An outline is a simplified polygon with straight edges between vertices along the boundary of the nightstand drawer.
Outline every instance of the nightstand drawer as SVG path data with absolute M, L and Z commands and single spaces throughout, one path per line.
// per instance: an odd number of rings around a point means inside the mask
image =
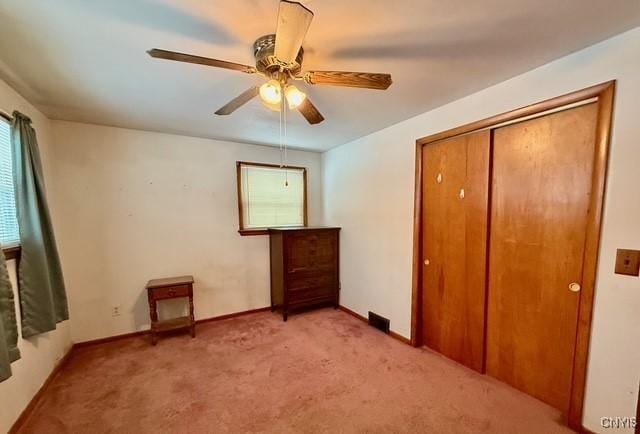
M 179 285 L 177 286 L 165 287 L 151 288 L 150 290 L 154 299 L 158 300 L 163 299 L 179 297 L 189 297 L 191 285 Z

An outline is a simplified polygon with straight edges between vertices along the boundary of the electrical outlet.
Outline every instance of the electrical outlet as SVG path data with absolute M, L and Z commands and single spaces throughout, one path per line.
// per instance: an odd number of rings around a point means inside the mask
M 121 312 L 121 310 L 120 306 L 113 306 L 112 309 L 112 316 L 120 316 Z

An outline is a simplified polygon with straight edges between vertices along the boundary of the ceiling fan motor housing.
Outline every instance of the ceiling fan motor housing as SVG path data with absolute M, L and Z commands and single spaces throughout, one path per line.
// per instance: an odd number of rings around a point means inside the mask
M 277 59 L 274 54 L 275 48 L 275 34 L 271 34 L 260 37 L 253 43 L 254 52 L 254 56 L 256 60 L 256 69 L 266 75 L 271 77 L 280 71 L 281 68 L 285 69 L 292 75 L 297 75 L 300 73 L 304 51 L 302 47 L 300 49 L 296 57 L 295 61 L 290 64 L 285 64 Z

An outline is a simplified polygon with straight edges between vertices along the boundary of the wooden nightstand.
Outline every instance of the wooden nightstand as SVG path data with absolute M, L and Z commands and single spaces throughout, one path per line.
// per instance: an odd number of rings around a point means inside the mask
M 149 304 L 151 323 L 151 337 L 153 346 L 157 343 L 157 333 L 171 330 L 184 329 L 189 328 L 192 338 L 195 337 L 195 326 L 193 296 L 193 284 L 194 280 L 192 276 L 181 276 L 176 277 L 150 280 L 146 286 Z M 179 298 L 181 297 L 188 297 L 189 303 L 189 315 L 162 321 L 158 321 L 157 305 L 157 301 L 168 299 Z

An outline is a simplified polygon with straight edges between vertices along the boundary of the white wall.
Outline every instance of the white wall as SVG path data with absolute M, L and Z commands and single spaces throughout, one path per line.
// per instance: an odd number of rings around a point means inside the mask
M 0 383 L 0 432 L 6 432 L 11 426 L 44 382 L 55 366 L 71 347 L 70 332 L 70 321 L 59 323 L 56 330 L 27 339 L 19 338 L 18 343 L 22 358 L 11 364 L 13 376 Z M 19 110 L 31 118 L 38 137 L 45 177 L 45 183 L 49 186 L 51 181 L 50 158 L 51 154 L 50 121 L 0 79 L 0 109 L 10 114 L 15 110 Z M 16 288 L 15 261 L 8 261 L 9 272 L 15 295 L 17 313 L 19 308 Z M 55 227 L 58 221 L 57 209 L 50 203 L 52 218 Z
M 269 306 L 270 301 L 268 236 L 242 236 L 238 234 L 238 211 L 236 177 L 236 160 L 279 163 L 280 154 L 276 148 L 76 123 L 52 121 L 55 154 L 53 160 L 54 181 L 53 198 L 60 211 L 58 238 L 69 295 L 73 342 L 78 342 L 149 328 L 149 314 L 145 285 L 148 279 L 187 274 L 194 274 L 195 317 L 199 319 Z M 321 154 L 289 150 L 287 163 L 308 167 L 308 211 L 310 224 L 319 224 L 321 217 Z M 113 306 L 121 306 L 121 316 L 112 316 Z M 178 302 L 172 307 L 179 310 L 185 303 Z
M 371 310 L 390 318 L 392 329 L 406 337 L 410 335 L 412 255 L 412 229 L 415 154 L 415 139 L 612 79 L 618 80 L 597 284 L 584 418 L 585 427 L 600 432 L 600 416 L 634 416 L 640 377 L 640 278 L 613 275 L 616 248 L 640 248 L 640 170 L 640 50 L 640 27 L 457 101 L 334 149 L 323 155 L 323 189 L 326 224 L 342 226 L 341 241 L 342 304 L 362 314 Z

